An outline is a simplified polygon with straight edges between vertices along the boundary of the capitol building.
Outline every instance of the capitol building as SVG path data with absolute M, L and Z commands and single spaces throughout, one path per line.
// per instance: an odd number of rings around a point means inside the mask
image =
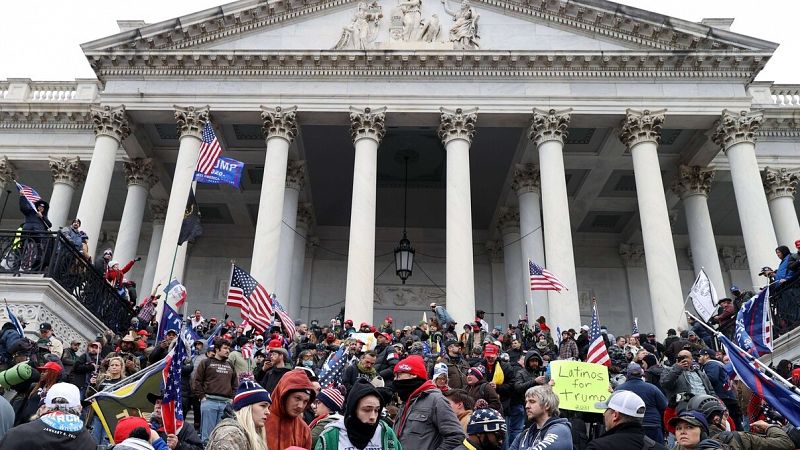
M 664 337 L 668 329 L 683 326 L 685 296 L 702 267 L 722 298 L 732 284 L 748 291 L 765 284 L 760 268 L 778 266 L 775 248 L 800 239 L 795 193 L 800 167 L 800 87 L 754 81 L 779 44 L 729 31 L 734 19 L 710 18 L 696 23 L 602 0 L 373 0 L 244 0 L 155 23 L 120 21 L 117 34 L 80 45 L 97 78 L 47 82 L 18 79 L 0 80 L 0 205 L 7 200 L 0 222 L 8 237 L 22 222 L 14 179 L 37 190 L 49 203 L 53 231 L 79 217 L 93 257 L 109 247 L 122 264 L 141 256 L 127 276 L 137 283 L 139 299 L 175 277 L 187 287 L 189 310 L 201 309 L 206 317 L 239 314 L 224 308 L 232 262 L 248 271 L 299 320 L 326 323 L 344 308 L 346 318 L 378 324 L 389 314 L 399 326 L 418 322 L 432 301 L 444 305 L 460 325 L 474 320 L 475 309 L 483 309 L 492 327 L 544 315 L 551 327 L 575 328 L 590 321 L 592 297 L 597 299 L 601 322 L 619 334 L 629 333 L 635 317 L 641 330 Z M 0 289 L 29 319 L 52 320 L 62 334 L 84 333 L 99 321 L 46 273 L 0 274 Z M 210 122 L 226 156 L 244 163 L 240 186 L 196 183 L 195 193 L 204 232 L 195 242 L 177 246 L 205 126 Z M 529 259 L 558 276 L 567 289 L 560 292 L 530 291 Z M 396 272 L 395 249 L 405 236 L 415 251 L 411 276 L 401 281 Z

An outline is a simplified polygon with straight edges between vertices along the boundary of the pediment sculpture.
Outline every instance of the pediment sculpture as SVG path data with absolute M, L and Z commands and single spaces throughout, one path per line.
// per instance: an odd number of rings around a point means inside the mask
M 478 29 L 478 21 L 480 16 L 470 4 L 468 0 L 462 0 L 459 10 L 450 10 L 447 4 L 448 0 L 441 0 L 443 6 L 445 10 L 453 19 L 454 23 L 449 32 L 449 40 L 454 43 L 454 48 L 463 50 L 476 49 L 480 48 Z
M 376 0 L 368 4 L 365 2 L 359 2 L 356 12 L 350 24 L 343 27 L 343 31 L 339 41 L 334 48 L 335 50 L 346 49 L 363 50 L 368 49 L 375 40 L 379 30 L 379 25 L 383 15 L 382 8 Z

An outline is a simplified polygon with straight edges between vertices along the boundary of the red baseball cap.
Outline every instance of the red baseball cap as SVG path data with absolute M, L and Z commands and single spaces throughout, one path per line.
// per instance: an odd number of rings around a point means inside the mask
M 41 371 L 46 370 L 51 370 L 57 372 L 61 372 L 64 368 L 59 364 L 53 361 L 48 361 L 47 363 L 42 366 L 37 367 L 37 370 Z
M 145 330 L 141 330 L 137 332 L 138 335 L 143 336 L 147 336 L 150 334 Z
M 499 353 L 499 349 L 496 345 L 489 343 L 491 344 L 486 344 L 485 348 L 484 349 L 484 355 L 496 355 Z
M 425 367 L 425 363 L 422 357 L 418 355 L 412 355 L 400 361 L 395 365 L 394 372 L 395 375 L 401 373 L 408 373 L 416 376 L 422 379 L 427 379 L 427 371 Z

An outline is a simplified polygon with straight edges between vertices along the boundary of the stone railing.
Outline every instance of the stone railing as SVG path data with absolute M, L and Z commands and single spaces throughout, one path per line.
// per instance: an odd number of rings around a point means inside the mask
M 80 79 L 73 81 L 58 81 L 54 82 L 34 81 L 27 79 L 0 80 L 0 103 L 93 103 L 97 100 L 99 89 L 99 81 L 91 79 Z
M 800 85 L 774 85 L 770 88 L 773 104 L 777 106 L 796 107 L 800 107 Z

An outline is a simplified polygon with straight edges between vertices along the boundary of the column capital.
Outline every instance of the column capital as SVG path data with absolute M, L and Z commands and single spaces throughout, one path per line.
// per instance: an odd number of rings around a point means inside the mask
M 297 123 L 296 116 L 297 106 L 283 107 L 279 106 L 273 107 L 262 106 L 261 107 L 262 111 L 261 116 L 263 123 L 262 131 L 266 140 L 275 137 L 279 137 L 284 139 L 291 144 L 297 135 Z
M 302 202 L 298 204 L 297 217 L 297 228 L 305 228 L 306 230 L 310 229 L 314 221 L 314 212 L 312 203 L 308 202 Z
M 657 146 L 660 142 L 661 136 L 661 131 L 665 117 L 666 109 L 654 111 L 646 110 L 640 111 L 628 108 L 626 111 L 626 115 L 621 124 L 619 134 L 620 139 L 630 151 L 636 145 L 643 142 L 654 142 Z
M 513 232 L 519 232 L 520 222 L 519 208 L 509 207 L 501 207 L 499 211 L 498 226 L 502 234 L 507 234 Z
M 155 199 L 151 198 L 149 204 L 151 215 L 154 223 L 160 224 L 164 224 L 168 206 L 168 201 L 164 199 Z
M 719 249 L 719 255 L 723 262 L 727 270 L 745 270 L 749 269 L 747 254 L 744 247 L 724 246 Z
M 63 183 L 75 188 L 85 181 L 86 175 L 86 165 L 81 161 L 79 155 L 73 158 L 65 156 L 57 157 L 50 156 L 49 160 L 49 164 L 54 183 Z
M 139 185 L 144 187 L 148 190 L 152 188 L 158 181 L 158 177 L 153 174 L 153 162 L 151 158 L 137 158 L 132 160 L 123 162 L 123 166 L 128 186 L 135 185 Z
M 551 109 L 547 110 L 533 108 L 533 113 L 531 125 L 529 131 L 529 138 L 537 147 L 547 141 L 558 141 L 563 145 L 568 134 L 568 129 L 572 110 L 571 108 L 560 110 Z
M 626 267 L 645 267 L 645 261 L 644 246 L 636 244 L 621 243 L 619 246 L 619 254 L 622 259 L 623 263 Z
M 793 198 L 796 191 L 796 187 L 800 179 L 800 175 L 797 169 L 790 169 L 784 168 L 774 169 L 766 166 L 762 174 L 762 179 L 767 198 L 770 201 L 776 198 L 783 197 Z
M 90 108 L 90 113 L 94 126 L 94 131 L 97 136 L 105 135 L 111 137 L 120 142 L 129 136 L 131 132 L 124 104 L 117 107 L 112 107 L 108 105 L 102 106 L 91 105 Z
M 286 180 L 286 188 L 295 189 L 293 190 L 301 191 L 305 180 L 305 161 L 297 160 L 289 160 L 287 165 Z
M 722 148 L 725 152 L 733 145 L 744 142 L 755 143 L 756 137 L 756 133 L 760 126 L 763 120 L 763 113 L 744 110 L 736 113 L 726 109 L 722 111 L 721 119 L 716 123 L 714 132 L 711 139 Z
M 387 107 L 374 108 L 366 107 L 362 109 L 350 106 L 351 136 L 354 143 L 361 139 L 371 139 L 380 143 L 385 135 L 385 114 Z
M 487 254 L 491 263 L 499 263 L 503 262 L 504 254 L 503 248 L 503 244 L 501 240 L 490 240 L 486 242 L 485 247 L 487 251 Z
M 202 140 L 202 133 L 205 126 L 209 122 L 210 106 L 198 107 L 192 106 L 184 107 L 173 105 L 175 118 L 181 138 L 185 136 L 193 136 Z
M 698 166 L 693 166 L 681 165 L 679 169 L 679 174 L 672 186 L 672 190 L 683 199 L 693 195 L 703 195 L 707 197 L 709 193 L 711 184 L 715 174 L 715 170 L 705 168 Z
M 475 132 L 475 125 L 477 121 L 477 107 L 467 110 L 460 108 L 452 109 L 440 107 L 440 125 L 437 131 L 439 137 L 445 146 L 452 140 L 459 139 L 465 140 L 471 145 Z
M 16 179 L 16 169 L 14 165 L 10 162 L 6 155 L 5 156 L 0 157 L 0 187 L 6 184 L 11 182 Z
M 541 179 L 538 165 L 528 163 L 530 164 L 516 164 L 515 167 L 512 180 L 512 187 L 518 196 L 519 195 L 531 192 L 539 193 L 541 186 Z

